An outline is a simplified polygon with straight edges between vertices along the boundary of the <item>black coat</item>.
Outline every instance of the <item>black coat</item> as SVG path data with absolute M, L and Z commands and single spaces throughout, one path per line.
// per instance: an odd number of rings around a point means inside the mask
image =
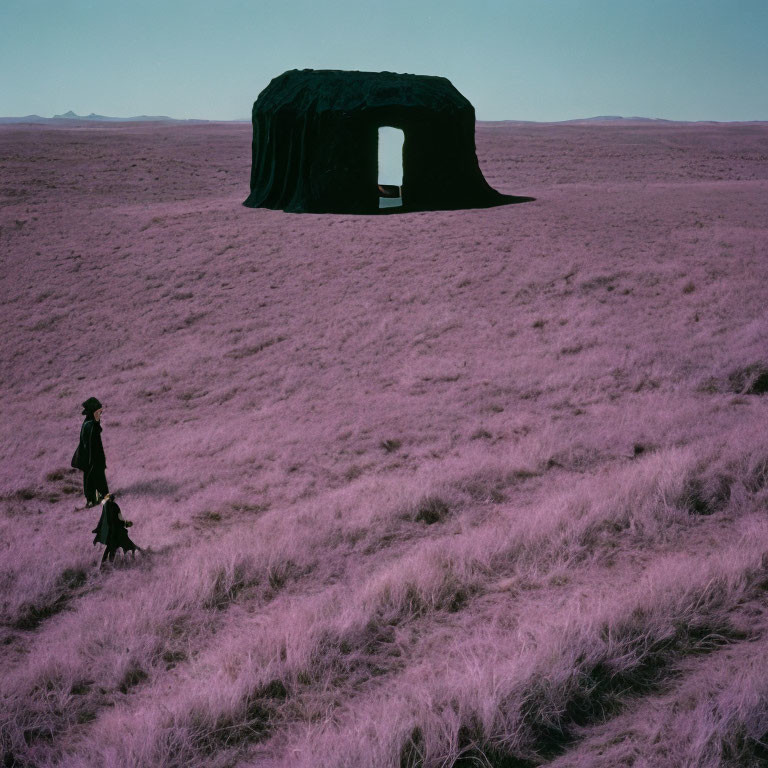
M 102 511 L 98 526 L 92 531 L 95 535 L 94 544 L 101 543 L 106 545 L 107 549 L 112 550 L 122 548 L 125 552 L 136 549 L 136 545 L 132 541 L 127 533 L 125 522 L 120 519 L 120 508 L 116 502 L 109 500 L 102 505 Z
M 79 461 L 79 466 L 85 471 L 95 469 L 106 469 L 106 460 L 103 446 L 101 438 L 102 426 L 91 416 L 87 416 L 81 427 L 79 449 L 78 453 Z

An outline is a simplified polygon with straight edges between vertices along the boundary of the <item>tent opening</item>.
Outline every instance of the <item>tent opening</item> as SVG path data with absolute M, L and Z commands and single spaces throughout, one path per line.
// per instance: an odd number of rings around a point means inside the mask
M 403 173 L 403 154 L 404 134 L 402 130 L 389 126 L 383 126 L 378 129 L 378 178 L 379 208 L 401 207 L 403 203 L 402 193 Z

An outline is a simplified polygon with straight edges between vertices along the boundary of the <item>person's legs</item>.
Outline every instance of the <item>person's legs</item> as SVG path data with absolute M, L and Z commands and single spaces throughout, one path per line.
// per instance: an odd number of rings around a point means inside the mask
M 92 478 L 91 483 L 93 491 L 93 498 L 95 503 L 99 503 L 109 491 L 104 468 L 95 468 L 92 473 Z
M 84 494 L 86 501 L 86 507 L 91 507 L 95 505 L 94 494 L 92 480 L 93 471 L 85 469 L 87 470 L 83 470 L 83 484 Z
M 86 507 L 92 507 L 99 503 L 109 491 L 104 468 L 91 468 L 83 471 L 83 480 L 84 494 L 87 502 Z
M 114 561 L 116 550 L 115 548 L 111 548 L 108 546 L 106 546 L 102 558 L 101 562 L 102 564 L 107 560 L 111 563 L 115 562 Z

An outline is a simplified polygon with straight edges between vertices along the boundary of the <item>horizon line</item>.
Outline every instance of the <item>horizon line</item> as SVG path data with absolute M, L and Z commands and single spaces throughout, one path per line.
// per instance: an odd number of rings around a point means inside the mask
M 225 119 L 221 118 L 200 118 L 196 117 L 180 118 L 164 115 L 137 115 L 127 117 L 104 115 L 91 112 L 87 115 L 79 115 L 71 111 L 46 117 L 35 113 L 21 116 L 0 116 L 0 124 L 19 124 L 41 122 L 86 122 L 90 123 L 101 122 L 163 122 L 228 123 L 251 123 L 251 117 Z M 743 124 L 766 123 L 768 119 L 726 120 L 705 119 L 676 119 L 657 117 L 614 115 L 597 115 L 595 116 L 566 118 L 559 120 L 535 120 L 520 118 L 489 119 L 476 117 L 476 123 L 502 124 L 506 123 L 527 124 L 549 124 L 591 122 L 623 122 L 675 123 L 692 124 L 699 123 L 732 124 L 736 123 Z

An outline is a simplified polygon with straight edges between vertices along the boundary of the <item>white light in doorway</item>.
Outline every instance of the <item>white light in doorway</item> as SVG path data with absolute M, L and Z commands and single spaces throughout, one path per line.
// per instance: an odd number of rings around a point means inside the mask
M 402 191 L 401 193 L 403 170 L 402 154 L 404 139 L 404 134 L 402 130 L 388 126 L 381 126 L 378 131 L 378 184 L 380 188 L 379 207 L 398 207 L 402 205 Z M 391 187 L 397 187 L 399 192 L 398 196 L 394 196 Z

